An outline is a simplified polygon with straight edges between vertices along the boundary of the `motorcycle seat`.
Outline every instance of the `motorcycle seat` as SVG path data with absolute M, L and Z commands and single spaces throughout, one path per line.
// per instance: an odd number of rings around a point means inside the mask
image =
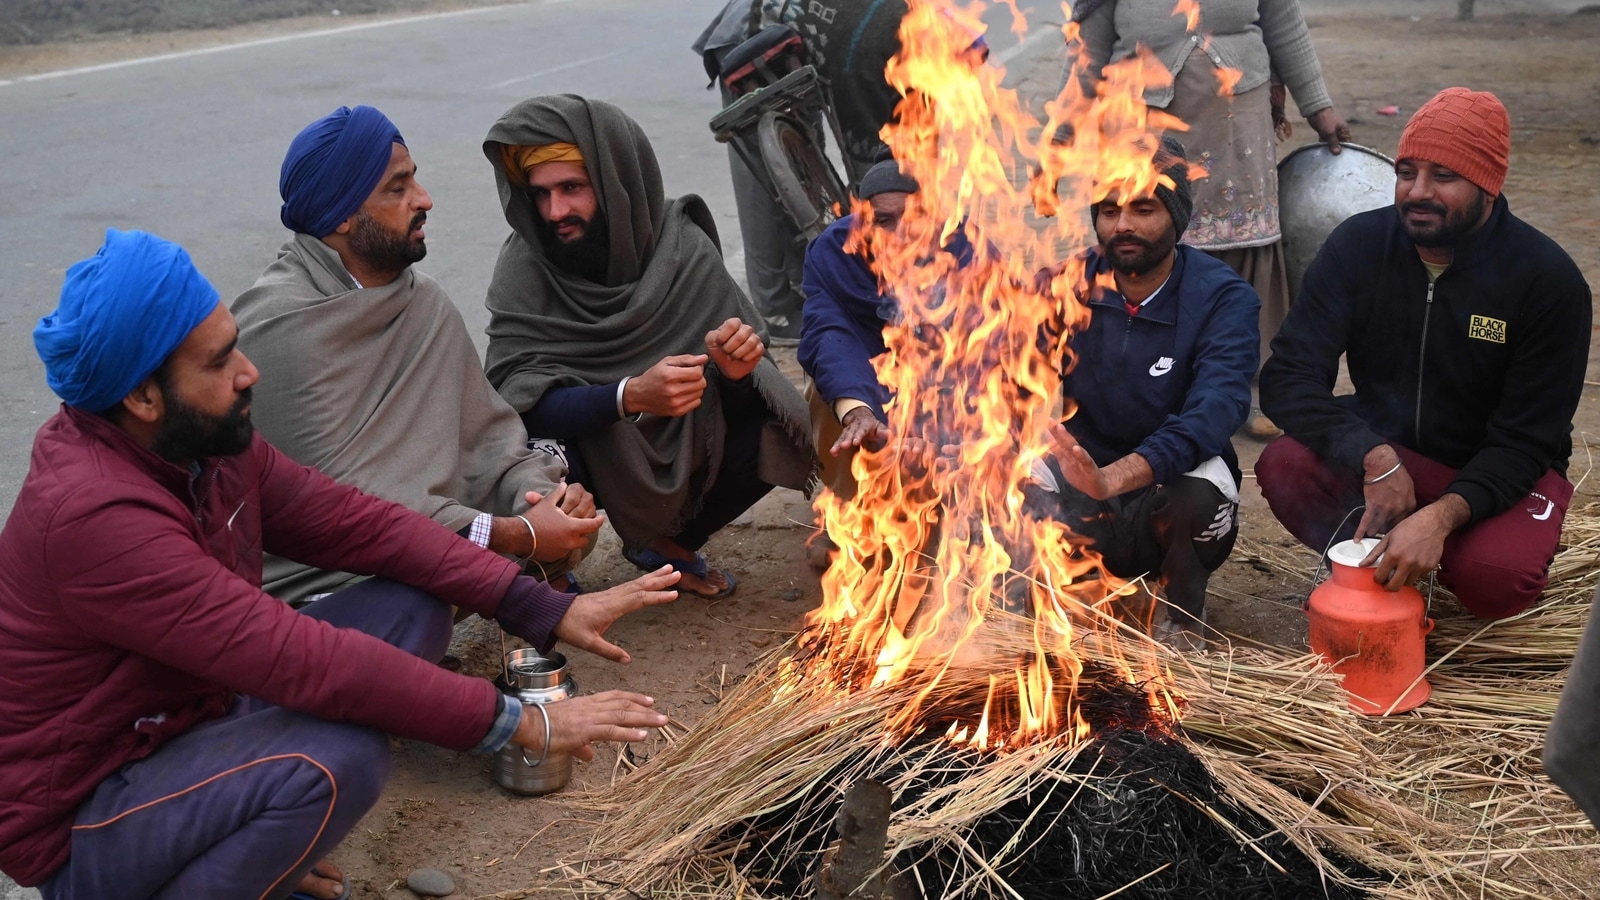
M 789 24 L 776 24 L 767 27 L 738 45 L 724 56 L 719 77 L 725 87 L 737 92 L 737 85 L 757 71 L 774 67 L 774 61 L 786 56 L 792 58 L 776 64 L 780 75 L 804 63 L 804 42 L 798 31 Z

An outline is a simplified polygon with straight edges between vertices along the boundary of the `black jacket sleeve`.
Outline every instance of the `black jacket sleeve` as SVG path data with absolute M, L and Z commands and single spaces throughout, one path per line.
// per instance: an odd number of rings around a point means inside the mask
M 1563 463 L 1574 415 L 1582 393 L 1591 333 L 1592 299 L 1590 289 L 1570 259 L 1553 259 L 1527 287 L 1523 300 L 1534 308 L 1519 320 L 1514 354 L 1505 376 L 1503 392 L 1489 420 L 1483 443 L 1446 490 L 1466 499 L 1475 522 L 1504 511 L 1527 495 L 1548 469 Z
M 1333 390 L 1338 377 L 1340 360 L 1358 324 L 1360 294 L 1353 274 L 1362 270 L 1352 262 L 1360 255 L 1359 231 L 1351 220 L 1334 229 L 1306 272 L 1299 295 L 1271 346 L 1271 355 L 1261 372 L 1259 387 L 1262 412 L 1288 434 L 1333 465 L 1360 472 L 1365 454 L 1386 440 L 1367 425 L 1352 409 L 1335 401 Z

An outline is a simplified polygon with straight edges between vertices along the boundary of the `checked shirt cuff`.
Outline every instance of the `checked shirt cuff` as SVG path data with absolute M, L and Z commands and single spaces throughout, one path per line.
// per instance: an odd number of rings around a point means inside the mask
M 501 709 L 486 736 L 471 751 L 475 753 L 488 754 L 496 753 L 509 743 L 520 723 L 522 715 L 522 704 L 515 696 L 500 693 Z
M 466 537 L 479 547 L 488 548 L 492 529 L 493 516 L 487 513 L 479 513 L 471 523 Z

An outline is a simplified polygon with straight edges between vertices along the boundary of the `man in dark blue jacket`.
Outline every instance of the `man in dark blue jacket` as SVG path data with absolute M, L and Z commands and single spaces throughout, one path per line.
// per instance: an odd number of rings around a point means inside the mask
M 1084 275 L 1074 292 L 1090 308 L 1090 325 L 1070 338 L 1069 366 L 1063 389 L 1073 414 L 1052 428 L 1053 458 L 1035 471 L 1042 490 L 1033 494 L 1035 508 L 1064 519 L 1076 533 L 1092 539 L 1108 570 L 1122 578 L 1157 573 L 1166 593 L 1168 616 L 1153 627 L 1156 634 L 1179 649 L 1203 649 L 1204 602 L 1209 575 L 1225 561 L 1236 539 L 1240 473 L 1230 438 L 1249 416 L 1250 384 L 1259 357 L 1258 298 L 1253 289 L 1225 264 L 1178 242 L 1192 209 L 1184 148 L 1166 137 L 1154 160 L 1163 182 L 1129 200 L 1117 189 L 1090 210 L 1100 244 L 1081 256 Z
M 1571 450 L 1571 421 L 1581 394 L 1591 332 L 1591 292 L 1574 262 L 1554 241 L 1512 215 L 1501 192 L 1510 156 L 1510 122 L 1504 106 L 1491 94 L 1450 87 L 1418 109 L 1399 141 L 1395 206 L 1354 216 L 1331 233 L 1306 275 L 1300 295 L 1273 347 L 1260 381 L 1263 411 L 1287 432 L 1264 451 L 1255 472 L 1274 513 L 1296 537 L 1319 551 L 1335 538 L 1384 535 L 1368 559 L 1380 584 L 1395 591 L 1435 569 L 1471 613 L 1488 619 L 1513 615 L 1529 607 L 1543 590 L 1573 487 L 1564 477 Z M 1333 395 L 1341 355 L 1346 358 L 1354 394 Z
M 806 297 L 798 358 L 809 379 L 806 392 L 810 406 L 813 436 L 822 465 L 822 482 L 845 500 L 855 495 L 856 486 L 849 462 L 862 443 L 875 444 L 888 438 L 884 405 L 889 396 L 878 380 L 871 360 L 887 351 L 882 328 L 898 314 L 894 296 L 880 290 L 879 280 L 864 252 L 845 249 L 857 221 L 852 214 L 833 223 L 807 248 L 804 275 Z M 918 191 L 918 182 L 901 172 L 895 160 L 887 159 L 874 164 L 863 177 L 856 194 L 872 206 L 872 228 L 892 232 L 898 227 L 910 195 Z M 971 247 L 959 231 L 944 248 L 964 263 L 971 258 Z

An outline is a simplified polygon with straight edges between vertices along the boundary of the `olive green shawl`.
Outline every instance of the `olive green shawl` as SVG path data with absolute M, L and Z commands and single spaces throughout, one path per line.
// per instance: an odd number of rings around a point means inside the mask
M 612 383 L 640 374 L 668 355 L 705 353 L 704 336 L 733 316 L 764 330 L 761 318 L 725 268 L 711 215 L 701 199 L 692 195 L 667 203 L 654 151 L 639 126 L 614 105 L 570 95 L 527 99 L 510 110 L 490 130 L 484 145 L 512 233 L 502 246 L 486 301 L 491 315 L 487 361 L 488 379 L 514 408 L 525 413 L 551 388 Z M 630 547 L 677 533 L 698 510 L 720 464 L 726 429 L 719 393 L 720 376 L 710 373 L 701 407 L 682 417 L 643 416 L 638 422 L 623 421 L 574 441 L 613 526 Z M 538 232 L 538 215 L 530 192 L 510 180 L 502 162 L 502 145 L 535 146 L 560 142 L 579 146 L 611 234 L 611 255 L 603 285 L 559 270 L 547 259 Z M 772 485 L 809 490 L 815 476 L 807 407 L 797 390 L 767 357 L 750 376 L 768 412 L 757 463 L 760 477 Z

